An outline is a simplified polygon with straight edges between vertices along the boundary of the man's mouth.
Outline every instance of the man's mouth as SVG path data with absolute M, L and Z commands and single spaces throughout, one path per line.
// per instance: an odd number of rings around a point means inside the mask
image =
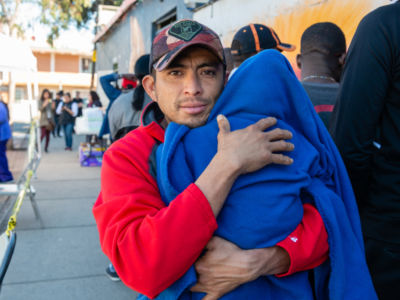
M 181 105 L 180 108 L 182 111 L 188 114 L 194 115 L 199 114 L 205 111 L 208 105 L 208 104 L 201 102 L 189 102 Z

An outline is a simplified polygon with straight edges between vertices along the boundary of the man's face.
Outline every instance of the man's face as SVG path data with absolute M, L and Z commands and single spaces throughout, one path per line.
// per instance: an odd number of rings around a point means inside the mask
M 168 123 L 172 121 L 181 124 L 194 128 L 205 124 L 210 113 L 218 97 L 222 91 L 224 83 L 224 74 L 223 65 L 213 53 L 204 48 L 193 46 L 182 52 L 167 68 L 160 72 L 156 71 L 156 77 L 146 76 L 143 81 L 143 85 L 147 92 L 155 102 L 157 102 Z

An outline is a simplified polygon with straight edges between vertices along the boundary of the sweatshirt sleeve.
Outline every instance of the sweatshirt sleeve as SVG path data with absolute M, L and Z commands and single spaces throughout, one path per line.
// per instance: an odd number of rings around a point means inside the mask
M 101 192 L 95 204 L 93 211 L 98 227 L 102 249 L 110 259 L 122 281 L 131 288 L 152 298 L 168 287 L 182 276 L 197 259 L 217 228 L 217 224 L 208 201 L 200 190 L 195 184 L 190 184 L 167 208 L 162 201 L 155 181 L 148 166 L 148 154 L 143 152 L 145 147 L 126 147 L 123 152 L 112 146 L 105 154 L 101 174 Z
M 302 221 L 292 233 L 284 240 L 276 244 L 288 252 L 290 259 L 290 266 L 288 272 L 276 276 L 280 277 L 287 276 L 298 272 L 308 270 L 316 267 L 322 264 L 328 257 L 329 248 L 328 241 L 328 237 L 322 218 L 316 208 L 309 204 L 303 204 L 304 212 Z
M 116 73 L 112 73 L 100 77 L 100 83 L 103 89 L 103 90 L 109 99 L 111 101 L 115 100 L 121 93 L 121 91 L 115 87 L 110 83 L 115 82 L 118 80 L 118 74 Z

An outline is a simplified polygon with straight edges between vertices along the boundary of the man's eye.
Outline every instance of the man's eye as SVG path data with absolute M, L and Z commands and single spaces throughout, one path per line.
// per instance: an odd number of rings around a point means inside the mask
M 204 69 L 201 73 L 204 75 L 209 76 L 214 76 L 216 75 L 216 71 L 212 69 L 207 69 L 205 71 Z
M 182 75 L 182 72 L 178 70 L 171 70 L 169 73 L 169 75 L 174 76 L 178 76 Z

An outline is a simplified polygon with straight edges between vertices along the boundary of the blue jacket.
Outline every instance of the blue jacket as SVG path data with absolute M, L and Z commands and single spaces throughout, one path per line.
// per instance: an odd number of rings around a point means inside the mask
M 6 106 L 3 102 L 0 101 L 0 141 L 4 141 L 7 140 L 11 138 L 11 131 L 9 123 L 8 114 L 8 110 Z
M 276 50 L 266 50 L 243 63 L 230 80 L 213 109 L 205 126 L 193 129 L 171 122 L 167 128 L 164 143 L 157 150 L 157 180 L 163 200 L 168 204 L 201 174 L 217 151 L 217 137 L 218 129 L 216 118 L 218 114 L 223 114 L 229 119 L 232 130 L 243 128 L 267 116 L 275 116 L 278 120 L 277 127 L 290 130 L 293 134 L 294 151 L 288 154 L 295 160 L 292 166 L 270 165 L 256 172 L 240 176 L 234 184 L 222 210 L 217 219 L 219 227 L 215 234 L 231 241 L 243 249 L 270 247 L 287 237 L 302 220 L 302 203 L 312 203 L 321 214 L 329 237 L 328 241 L 330 249 L 329 258 L 324 264 L 309 272 L 314 272 L 316 299 L 377 299 L 365 260 L 359 217 L 352 189 L 343 163 L 334 144 L 287 60 Z M 286 277 L 264 276 L 243 285 L 220 299 L 314 299 L 308 272 L 299 272 Z M 190 292 L 189 288 L 196 283 L 196 274 L 192 266 L 183 277 L 159 295 L 156 299 L 202 299 L 203 294 Z
M 119 78 L 117 73 L 111 73 L 100 77 L 100 83 L 105 93 L 109 99 L 109 103 L 106 109 L 106 111 L 102 124 L 100 131 L 98 135 L 101 139 L 103 135 L 110 133 L 108 118 L 108 114 L 112 104 L 118 98 L 122 91 L 114 87 L 111 83 L 112 82 L 116 82 Z

